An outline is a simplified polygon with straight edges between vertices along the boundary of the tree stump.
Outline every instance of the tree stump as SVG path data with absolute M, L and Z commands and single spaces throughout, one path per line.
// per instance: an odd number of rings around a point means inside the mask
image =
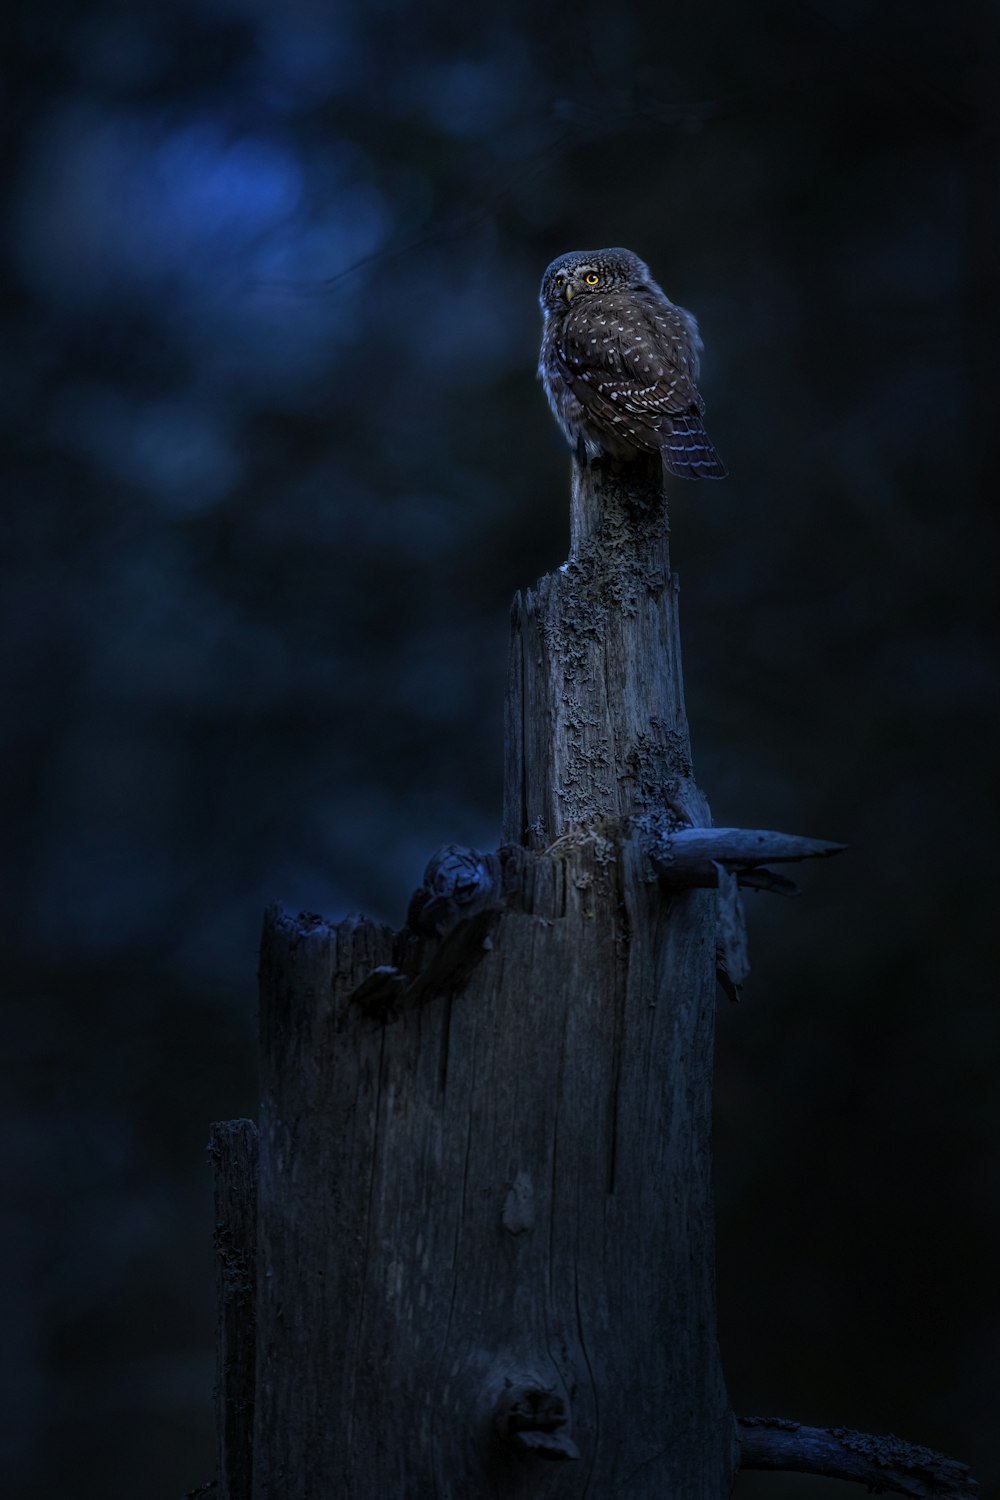
M 447 846 L 433 859 L 399 933 L 356 917 L 335 924 L 273 910 L 265 920 L 261 973 L 261 1083 L 253 1500 L 459 1500 L 622 1495 L 634 1500 L 725 1500 L 740 1453 L 716 1347 L 710 1146 L 712 1050 L 717 967 L 731 992 L 745 970 L 738 881 L 788 887 L 763 862 L 832 852 L 837 846 L 741 830 L 715 830 L 692 772 L 665 504 L 653 468 L 598 466 L 574 471 L 570 561 L 515 602 L 507 708 L 504 844 L 495 855 Z

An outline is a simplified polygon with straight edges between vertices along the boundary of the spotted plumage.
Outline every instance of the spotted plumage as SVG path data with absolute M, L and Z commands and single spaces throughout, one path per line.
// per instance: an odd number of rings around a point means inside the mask
M 544 321 L 539 370 L 552 411 L 571 445 L 588 460 L 606 455 L 625 460 L 659 452 L 667 472 L 685 478 L 722 478 L 727 473 L 703 425 L 704 403 L 696 387 L 702 343 L 694 316 L 669 301 L 640 259 L 627 249 L 613 249 L 567 253 L 549 264 L 542 281 L 540 300 Z

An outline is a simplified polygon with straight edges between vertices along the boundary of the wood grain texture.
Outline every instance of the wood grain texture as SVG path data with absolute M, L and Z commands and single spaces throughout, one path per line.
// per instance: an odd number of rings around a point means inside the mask
M 670 570 L 667 515 L 656 478 L 596 466 L 573 472 L 573 548 L 569 562 L 514 600 L 507 701 L 504 841 L 544 848 L 569 829 L 592 827 L 652 809 L 673 809 L 679 820 L 703 826 L 711 822 L 706 802 L 694 780 L 683 690 L 677 605 L 678 583 Z
M 709 892 L 684 892 L 667 909 L 627 846 L 616 852 L 602 839 L 582 838 L 553 857 L 508 851 L 518 873 L 519 904 L 505 909 L 482 961 L 458 998 L 437 997 L 378 1026 L 345 1000 L 361 975 L 357 960 L 388 957 L 388 935 L 361 922 L 309 927 L 275 914 L 264 943 L 260 1346 L 256 1496 L 418 1497 L 627 1495 L 637 1500 L 681 1492 L 690 1500 L 719 1500 L 730 1491 L 735 1442 L 715 1342 L 709 1121 L 714 990 L 714 899 Z M 528 1381 L 564 1400 L 579 1461 L 552 1465 L 506 1452 L 493 1429 L 508 1386 Z
M 261 1139 L 255 1500 L 512 1500 L 516 1497 L 723 1500 L 730 1492 L 738 1451 L 715 1340 L 710 1132 L 717 892 L 690 888 L 666 896 L 626 818 L 659 807 L 668 821 L 710 822 L 691 769 L 665 514 L 657 480 L 592 470 L 575 477 L 572 561 L 516 604 L 512 639 L 504 847 L 494 856 L 443 850 L 401 934 L 356 918 L 335 925 L 272 911 L 264 927 L 261 978 Z

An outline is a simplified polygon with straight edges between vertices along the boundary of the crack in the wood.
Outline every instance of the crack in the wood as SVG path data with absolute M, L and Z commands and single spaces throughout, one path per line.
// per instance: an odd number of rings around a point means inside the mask
M 553 1124 L 549 1211 L 548 1280 L 549 1303 L 553 1297 L 553 1272 L 555 1252 L 556 1199 L 558 1179 L 558 1098 L 562 1080 L 560 1064 L 560 1075 L 556 1088 L 556 1112 Z
M 612 1041 L 611 1086 L 610 1090 L 607 1153 L 607 1171 L 606 1192 L 609 1197 L 614 1194 L 616 1183 L 621 1070 L 622 1064 L 624 1016 L 624 988 L 616 998 Z
M 598 1387 L 587 1349 L 580 1308 L 579 1289 L 579 1246 L 577 1242 L 574 1266 L 574 1304 L 578 1338 L 582 1355 L 587 1369 L 594 1411 L 594 1432 L 589 1464 L 588 1465 L 581 1500 L 584 1500 L 590 1491 L 591 1480 L 599 1451 L 600 1439 L 600 1407 Z M 579 1211 L 576 1218 L 579 1227 Z
M 439 1065 L 439 1092 L 443 1097 L 446 1091 L 453 1005 L 453 994 L 449 992 L 444 996 Z
M 468 1122 L 465 1155 L 464 1159 L 461 1203 L 456 1220 L 452 1259 L 452 1277 L 451 1292 L 441 1349 L 436 1365 L 432 1390 L 436 1393 L 439 1384 L 442 1365 L 447 1355 L 458 1285 L 459 1243 L 465 1217 L 468 1177 L 473 1128 L 473 1118 L 470 1110 Z M 433 1500 L 437 1500 L 440 1495 L 436 1466 L 432 1466 Z

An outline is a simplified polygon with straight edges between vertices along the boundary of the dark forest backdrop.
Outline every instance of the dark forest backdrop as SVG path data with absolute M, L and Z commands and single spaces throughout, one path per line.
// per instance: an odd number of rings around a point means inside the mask
M 26 5 L 10 45 L 1 387 L 7 429 L 3 521 L 4 1039 L 12 1064 L 3 1095 L 2 1371 L 7 1495 L 171 1499 L 212 1473 L 212 1216 L 204 1148 L 210 1119 L 255 1113 L 255 965 L 261 910 L 272 898 L 333 916 L 360 909 L 399 922 L 428 855 L 443 841 L 497 844 L 508 599 L 565 556 L 568 460 L 534 377 L 538 280 L 549 258 L 570 248 L 628 244 L 702 321 L 710 428 L 733 474 L 724 486 L 674 487 L 672 521 L 696 766 L 717 820 L 846 840 L 851 852 L 808 876 L 804 901 L 750 898 L 753 976 L 739 1008 L 721 1001 L 716 1118 L 721 1338 L 735 1408 L 892 1431 L 964 1456 L 998 1484 L 997 1010 L 995 989 L 997 672 L 989 620 L 997 581 L 998 99 L 998 7 L 979 0 L 936 7 L 870 0 L 508 5 L 481 11 L 436 3 L 182 0 L 166 4 Z M 840 1496 L 846 1485 L 751 1476 L 739 1496 Z

